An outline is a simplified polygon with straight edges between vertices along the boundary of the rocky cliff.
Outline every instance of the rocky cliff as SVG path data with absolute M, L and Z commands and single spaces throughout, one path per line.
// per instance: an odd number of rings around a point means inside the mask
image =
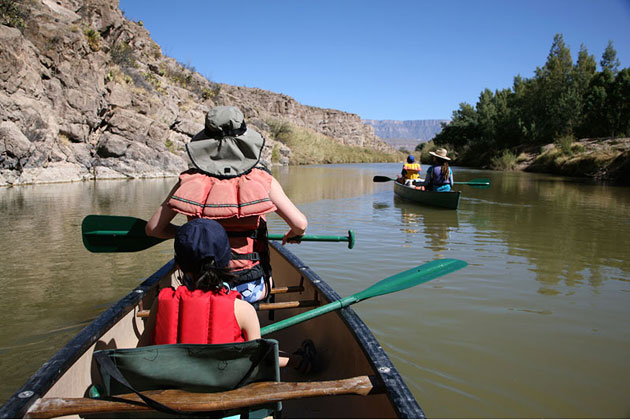
M 386 120 L 363 120 L 363 122 L 374 127 L 374 131 L 377 136 L 383 139 L 411 139 L 421 141 L 429 141 L 442 130 L 441 124 L 450 122 L 447 120 L 408 120 L 404 121 Z
M 15 20 L 5 17 L 0 28 L 0 177 L 0 186 L 94 179 L 174 176 L 189 166 L 184 144 L 203 127 L 205 112 L 215 105 L 235 105 L 242 109 L 249 124 L 254 126 L 268 139 L 262 159 L 268 162 L 275 142 L 270 132 L 270 123 L 284 121 L 314 130 L 347 145 L 359 146 L 390 152 L 391 147 L 374 135 L 372 127 L 363 123 L 358 115 L 306 106 L 287 96 L 262 90 L 218 84 L 206 79 L 192 68 L 164 55 L 142 24 L 124 19 L 116 0 L 4 0 L 18 16 Z M 291 150 L 278 142 L 281 163 L 290 164 Z
M 442 123 L 448 123 L 450 120 L 407 120 L 403 121 L 391 120 L 371 120 L 365 119 L 363 122 L 373 127 L 375 134 L 395 149 L 405 150 L 412 153 L 420 143 L 429 141 L 442 130 Z

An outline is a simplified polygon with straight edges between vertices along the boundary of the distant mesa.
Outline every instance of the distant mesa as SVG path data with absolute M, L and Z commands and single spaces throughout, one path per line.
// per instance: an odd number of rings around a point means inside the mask
M 450 122 L 450 120 L 408 120 L 404 121 L 388 120 L 375 120 L 363 119 L 363 123 L 370 125 L 374 128 L 374 133 L 380 138 L 397 149 L 404 148 L 412 152 L 418 144 L 431 140 L 443 129 L 441 124 Z

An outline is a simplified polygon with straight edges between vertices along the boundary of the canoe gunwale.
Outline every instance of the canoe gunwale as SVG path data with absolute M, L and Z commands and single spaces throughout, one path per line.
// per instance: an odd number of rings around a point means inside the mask
M 399 418 L 426 418 L 425 414 L 399 373 L 371 331 L 351 307 L 344 307 L 338 311 L 341 318 L 362 349 L 373 368 L 376 375 L 384 385 L 385 392 Z M 285 247 L 281 246 L 276 240 L 269 243 L 282 255 L 300 270 L 331 303 L 342 298 L 334 289 Z
M 445 209 L 457 210 L 461 196 L 461 191 L 456 191 L 442 192 L 418 190 L 414 188 L 395 182 L 394 183 L 394 193 L 399 197 L 405 200 L 419 204 Z M 434 200 L 430 197 L 439 198 L 439 200 Z
M 174 260 L 170 260 L 163 266 L 124 297 L 110 307 L 93 321 L 85 327 L 36 371 L 21 388 L 0 407 L 0 418 L 23 418 L 32 404 L 48 392 L 53 385 L 77 360 L 113 326 L 136 306 L 148 291 L 164 276 L 174 268 Z M 20 398 L 19 394 L 28 393 L 28 397 Z
M 0 418 L 23 418 L 32 404 L 47 393 L 61 376 L 93 345 L 111 328 L 138 305 L 140 301 L 150 289 L 174 268 L 174 260 L 170 260 L 157 271 L 85 327 L 36 371 L 0 408 Z M 425 415 L 395 367 L 368 327 L 350 306 L 338 310 L 340 317 L 356 340 L 373 368 L 376 375 L 384 385 L 385 392 L 399 418 L 425 418 Z M 271 246 L 294 266 L 331 302 L 342 298 L 337 292 L 296 256 L 277 241 L 270 241 Z M 28 393 L 28 397 L 20 398 L 21 393 Z

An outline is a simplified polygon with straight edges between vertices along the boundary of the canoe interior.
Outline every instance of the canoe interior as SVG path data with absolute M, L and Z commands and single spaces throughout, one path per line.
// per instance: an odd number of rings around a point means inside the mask
M 460 191 L 441 192 L 431 191 L 425 191 L 410 187 L 394 181 L 394 193 L 403 199 L 430 206 L 456 210 L 458 208 L 461 195 Z
M 281 351 L 294 352 L 305 338 L 312 339 L 324 362 L 324 368 L 319 374 L 303 376 L 291 368 L 280 369 L 282 381 L 309 381 L 341 379 L 364 375 L 374 375 L 382 381 L 386 392 L 365 396 L 337 396 L 310 398 L 283 402 L 282 418 L 423 418 L 424 414 L 397 371 L 370 331 L 351 308 L 345 308 L 265 336 L 279 340 Z M 137 317 L 139 311 L 150 308 L 160 286 L 169 284 L 173 275 L 173 262 L 171 261 L 120 301 L 111 307 L 51 358 L 0 409 L 0 418 L 14 418 L 26 416 L 28 407 L 40 397 L 84 397 L 91 384 L 100 382 L 100 376 L 91 356 L 95 350 L 115 348 L 130 348 L 148 344 L 148 332 L 145 328 L 146 318 Z M 302 285 L 304 291 L 275 295 L 275 301 L 317 300 L 321 305 L 340 298 L 332 288 L 284 247 L 272 242 L 271 257 L 275 287 Z M 305 311 L 311 308 L 294 308 L 260 312 L 261 327 Z

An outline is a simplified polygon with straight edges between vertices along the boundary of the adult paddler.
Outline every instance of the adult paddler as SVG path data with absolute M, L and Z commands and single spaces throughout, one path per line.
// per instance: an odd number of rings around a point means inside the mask
M 283 245 L 289 238 L 304 235 L 308 221 L 287 196 L 278 182 L 260 161 L 265 140 L 258 132 L 246 126 L 242 112 L 234 106 L 218 106 L 207 112 L 204 130 L 195 135 L 185 147 L 194 167 L 180 174 L 179 180 L 167 197 L 148 222 L 146 228 L 147 235 L 162 238 L 174 238 L 179 226 L 170 223 L 177 213 L 185 214 L 189 220 L 196 218 L 205 218 L 217 220 L 227 231 L 232 251 L 230 266 L 238 278 L 229 285 L 241 294 L 247 302 L 258 302 L 267 296 L 272 284 L 267 238 L 266 214 L 274 211 L 290 226 L 282 241 Z
M 451 159 L 447 155 L 447 150 L 443 148 L 439 148 L 434 152 L 429 152 L 433 157 L 433 162 L 430 168 L 427 169 L 425 179 L 421 185 L 425 186 L 428 190 L 442 192 L 446 192 L 451 191 L 453 184 L 453 172 L 448 163 Z

